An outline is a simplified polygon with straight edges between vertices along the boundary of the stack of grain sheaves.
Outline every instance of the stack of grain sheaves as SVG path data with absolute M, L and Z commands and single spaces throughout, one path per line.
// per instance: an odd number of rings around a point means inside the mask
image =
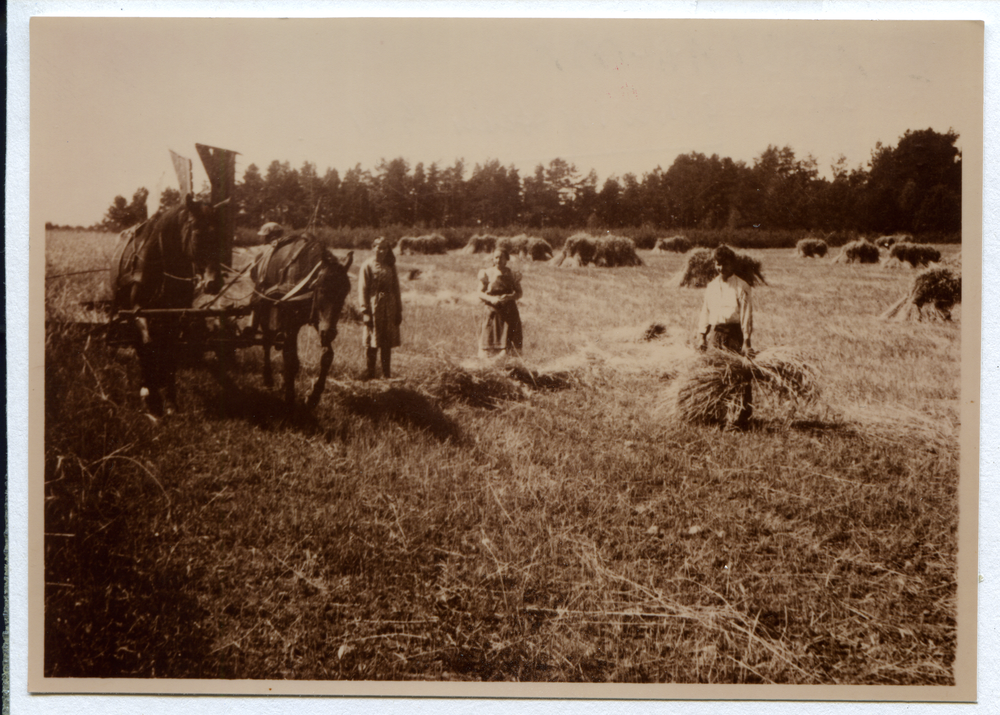
M 682 368 L 665 393 L 658 411 L 661 416 L 686 422 L 706 424 L 723 424 L 733 421 L 742 405 L 742 398 L 747 383 L 753 387 L 755 404 L 763 396 L 789 403 L 793 406 L 808 404 L 819 396 L 816 368 L 804 358 L 799 348 L 780 346 L 767 349 L 751 358 L 727 350 L 710 349 L 689 360 Z
M 954 305 L 961 302 L 961 278 L 960 267 L 941 266 L 928 268 L 922 271 L 915 276 L 909 293 L 891 306 L 879 317 L 884 320 L 899 321 L 915 320 L 920 321 L 951 321 Z

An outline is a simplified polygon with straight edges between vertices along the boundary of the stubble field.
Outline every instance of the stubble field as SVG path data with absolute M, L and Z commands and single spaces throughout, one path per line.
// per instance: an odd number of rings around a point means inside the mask
M 239 352 L 235 388 L 224 388 L 209 368 L 192 365 L 179 373 L 181 412 L 155 425 L 139 412 L 136 363 L 131 351 L 112 351 L 79 323 L 101 319 L 77 302 L 104 297 L 103 274 L 62 275 L 107 266 L 114 236 L 49 231 L 46 288 L 45 418 L 45 672 L 47 676 L 395 680 L 487 680 L 630 682 L 952 684 L 955 677 L 960 318 L 952 323 L 885 323 L 876 316 L 908 291 L 913 272 L 794 257 L 792 249 L 755 250 L 769 285 L 755 289 L 755 347 L 798 346 L 817 368 L 822 396 L 811 406 L 757 400 L 752 431 L 736 435 L 663 417 L 664 393 L 689 355 L 702 292 L 669 284 L 684 256 L 641 253 L 646 265 L 634 268 L 562 268 L 521 260 L 525 346 L 522 380 L 475 361 L 479 307 L 469 295 L 487 256 L 458 254 L 398 257 L 404 304 L 403 347 L 393 352 L 395 380 L 364 383 L 359 324 L 342 319 L 330 383 L 318 410 L 286 412 L 277 392 L 263 389 L 259 348 Z M 315 334 L 304 330 L 300 397 L 319 359 Z M 654 322 L 663 328 L 653 340 L 643 335 Z

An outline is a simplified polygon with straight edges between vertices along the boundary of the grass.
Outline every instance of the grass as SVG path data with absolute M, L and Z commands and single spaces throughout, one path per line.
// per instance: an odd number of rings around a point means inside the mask
M 656 409 L 691 348 L 702 291 L 667 285 L 685 256 L 643 252 L 643 267 L 566 269 L 516 258 L 510 264 L 522 274 L 525 353 L 522 362 L 484 367 L 474 361 L 480 310 L 470 295 L 488 255 L 399 256 L 404 301 L 403 347 L 393 352 L 394 381 L 361 383 L 360 325 L 342 320 L 330 385 L 317 411 L 285 411 L 277 393 L 262 388 L 259 349 L 239 352 L 235 389 L 223 388 L 203 367 L 188 365 L 179 375 L 181 413 L 155 426 L 138 413 L 136 361 L 129 351 L 113 353 L 81 326 L 64 324 L 96 287 L 75 275 L 47 293 L 45 488 L 45 674 L 52 676 L 397 680 L 499 680 L 633 682 L 946 684 L 954 682 L 960 322 L 885 324 L 877 315 L 908 289 L 912 274 L 871 266 L 802 261 L 785 249 L 749 251 L 767 267 L 768 285 L 755 289 L 755 347 L 796 346 L 816 367 L 823 397 L 805 410 L 790 412 L 777 403 L 756 403 L 753 430 L 742 435 L 660 418 Z M 67 272 L 91 261 L 92 244 L 49 234 L 48 272 Z M 301 334 L 301 396 L 318 363 L 318 340 L 308 329 Z M 560 375 L 548 389 L 525 378 Z

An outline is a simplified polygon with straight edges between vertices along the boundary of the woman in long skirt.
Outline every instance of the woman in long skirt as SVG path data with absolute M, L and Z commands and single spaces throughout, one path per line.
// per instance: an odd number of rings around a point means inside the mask
M 364 326 L 363 333 L 363 345 L 366 350 L 367 366 L 366 379 L 374 379 L 377 353 L 381 352 L 382 375 L 385 379 L 391 377 L 391 348 L 401 346 L 400 327 L 402 319 L 402 308 L 399 281 L 395 266 L 395 258 L 388 240 L 381 236 L 373 244 L 375 255 L 360 268 L 358 287 Z
M 502 355 L 519 355 L 523 346 L 522 326 L 516 302 L 522 295 L 520 279 L 507 265 L 510 253 L 504 248 L 498 248 L 493 254 L 493 265 L 479 272 L 479 298 L 486 305 L 487 312 L 479 334 L 479 357 L 484 358 L 496 357 Z

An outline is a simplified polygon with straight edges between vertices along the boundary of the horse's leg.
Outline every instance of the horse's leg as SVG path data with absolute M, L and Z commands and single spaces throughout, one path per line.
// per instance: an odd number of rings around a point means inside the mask
M 263 379 L 265 387 L 273 389 L 274 383 L 271 359 L 271 351 L 273 339 L 273 333 L 266 327 L 262 327 L 261 337 L 263 352 Z
M 159 354 L 160 384 L 163 390 L 165 412 L 170 415 L 177 410 L 176 376 L 179 360 L 179 347 L 177 343 L 180 333 L 179 326 L 172 321 L 162 326 L 162 333 L 159 340 Z
M 139 361 L 141 382 L 140 395 L 143 411 L 158 417 L 162 412 L 162 400 L 159 390 L 158 367 L 158 358 L 148 322 L 145 317 L 136 317 L 135 325 L 138 336 L 135 349 Z
M 295 381 L 300 366 L 298 354 L 297 337 L 300 326 L 288 325 L 285 334 L 283 350 L 283 368 L 284 378 L 283 387 L 285 400 L 289 407 L 294 406 L 295 400 Z
M 319 372 L 313 386 L 307 402 L 308 409 L 314 409 L 318 404 L 325 387 L 326 380 L 334 357 L 333 345 L 334 333 L 331 329 L 326 331 L 320 331 L 320 340 L 322 349 L 319 368 Z

